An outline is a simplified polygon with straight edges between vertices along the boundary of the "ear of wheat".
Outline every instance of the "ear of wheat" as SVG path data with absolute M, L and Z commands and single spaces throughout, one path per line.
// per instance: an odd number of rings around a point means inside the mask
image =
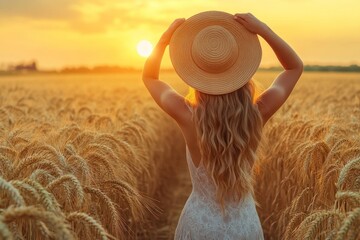
M 171 239 L 186 196 L 191 190 L 191 183 L 186 168 L 184 140 L 177 125 L 159 109 L 145 90 L 136 85 L 138 76 L 131 81 L 126 79 L 126 87 L 117 79 L 105 80 L 106 76 L 92 77 L 71 76 L 67 79 L 59 76 L 35 76 L 35 81 L 25 81 L 20 78 L 0 79 L 0 239 L 54 239 L 58 238 L 75 239 Z M 360 91 L 359 74 L 306 73 L 287 101 L 265 125 L 261 143 L 256 153 L 258 157 L 253 168 L 255 197 L 265 239 L 358 239 L 360 234 L 358 209 L 360 205 L 359 201 L 360 179 L 359 97 Z M 259 73 L 258 77 L 265 87 L 270 85 L 275 73 Z M 178 84 L 181 93 L 188 91 Z

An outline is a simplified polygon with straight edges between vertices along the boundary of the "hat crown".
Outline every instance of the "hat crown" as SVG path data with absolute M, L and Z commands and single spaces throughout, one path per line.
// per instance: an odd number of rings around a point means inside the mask
M 249 31 L 235 20 L 233 14 L 219 11 L 205 11 L 197 14 L 189 18 L 180 26 L 176 30 L 172 36 L 169 46 L 169 51 L 172 63 L 176 72 L 183 81 L 194 89 L 207 94 L 219 95 L 232 92 L 242 87 L 249 81 L 256 71 L 260 64 L 262 52 L 259 40 L 257 35 Z
M 210 73 L 220 73 L 224 72 L 232 66 L 233 66 L 236 61 L 238 57 L 238 47 L 236 41 L 233 36 L 228 30 L 221 26 L 217 25 L 213 25 L 207 27 L 203 29 L 196 35 L 192 44 L 191 54 L 194 61 L 197 66 L 203 70 Z

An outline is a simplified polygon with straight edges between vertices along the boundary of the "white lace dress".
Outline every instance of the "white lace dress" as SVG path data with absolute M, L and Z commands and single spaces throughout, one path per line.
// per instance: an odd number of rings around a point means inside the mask
M 193 187 L 192 191 L 181 213 L 175 233 L 175 240 L 181 240 L 185 239 L 206 240 L 218 239 L 225 240 L 235 239 L 238 240 L 253 240 L 264 239 L 261 224 L 255 206 L 255 202 L 251 194 L 245 196 L 240 203 L 236 204 L 232 203 L 228 203 L 226 207 L 226 214 L 224 220 L 219 206 L 215 201 L 215 187 L 210 178 L 206 173 L 203 165 L 200 163 L 197 169 L 192 160 L 187 145 L 186 148 L 186 157 Z

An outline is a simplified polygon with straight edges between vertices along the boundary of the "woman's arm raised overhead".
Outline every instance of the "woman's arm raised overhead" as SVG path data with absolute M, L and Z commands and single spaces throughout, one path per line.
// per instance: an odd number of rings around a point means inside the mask
M 188 112 L 188 110 L 185 104 L 184 97 L 179 94 L 172 88 L 167 84 L 159 80 L 159 75 L 160 67 L 163 55 L 166 48 L 169 43 L 172 36 L 175 31 L 186 19 L 176 19 L 163 34 L 154 49 L 152 53 L 146 61 L 144 66 L 142 78 L 145 85 L 151 95 L 159 106 L 168 114 L 173 118 L 180 124 L 184 121 L 184 110 Z
M 256 101 L 263 118 L 264 125 L 270 117 L 280 108 L 289 96 L 295 86 L 303 71 L 303 65 L 302 61 L 292 48 L 282 39 L 275 33 L 264 23 L 260 21 L 250 13 L 244 14 L 235 14 L 234 18 L 236 20 L 250 31 L 259 35 L 270 45 L 284 69 L 273 82 L 272 85 L 261 94 Z

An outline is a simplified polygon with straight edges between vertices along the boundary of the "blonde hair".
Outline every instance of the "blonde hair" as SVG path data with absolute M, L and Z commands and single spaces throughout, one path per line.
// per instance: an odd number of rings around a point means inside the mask
M 251 170 L 255 160 L 257 148 L 261 139 L 262 129 L 262 118 L 255 102 L 255 82 L 251 80 L 241 88 L 231 93 L 220 95 L 210 95 L 191 89 L 185 100 L 191 104 L 194 110 L 193 119 L 196 127 L 197 137 L 197 143 L 199 147 L 202 159 L 201 160 L 203 165 L 210 174 L 216 187 L 216 199 L 220 205 L 224 214 L 224 204 L 225 200 L 232 200 L 239 202 L 243 196 L 249 192 L 253 195 L 252 179 Z

